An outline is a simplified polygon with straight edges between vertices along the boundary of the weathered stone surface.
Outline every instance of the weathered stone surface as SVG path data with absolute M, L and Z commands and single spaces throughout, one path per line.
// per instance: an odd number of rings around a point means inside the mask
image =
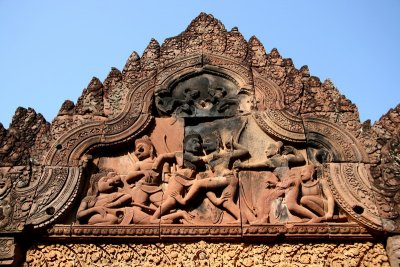
M 14 114 L 10 127 L 6 130 L 1 124 L 0 129 L 0 166 L 9 166 L 26 165 L 30 163 L 41 161 L 41 156 L 43 155 L 45 146 L 40 143 L 46 143 L 46 134 L 49 129 L 49 125 L 41 114 L 37 114 L 33 109 L 29 108 L 27 109 L 19 107 Z
M 390 264 L 392 265 L 390 266 L 399 266 L 400 264 L 400 237 L 398 236 L 392 236 L 387 239 L 386 249 Z
M 59 245 L 35 245 L 28 250 L 27 259 L 24 266 L 58 265 L 62 263 L 67 264 L 79 264 L 84 266 L 97 265 L 109 265 L 122 266 L 129 265 L 152 266 L 222 266 L 341 266 L 389 266 L 388 258 L 385 253 L 383 245 L 372 243 L 361 243 L 339 244 L 335 243 L 315 244 L 300 243 L 296 244 L 289 244 L 285 243 L 273 245 L 253 244 L 208 243 L 202 242 L 175 244 L 167 243 L 145 244 L 108 244 L 102 243 L 94 245 L 70 243 Z
M 388 261 L 381 245 L 364 241 L 383 241 L 375 238 L 400 232 L 399 213 L 399 164 L 400 105 L 391 110 L 372 126 L 368 121 L 361 124 L 356 106 L 343 96 L 330 80 L 322 82 L 310 73 L 307 66 L 296 69 L 291 59 L 282 57 L 275 47 L 269 53 L 255 36 L 246 41 L 236 27 L 228 32 L 222 23 L 211 15 L 200 13 L 180 35 L 166 39 L 161 46 L 153 38 L 140 58 L 134 51 L 121 71 L 113 67 L 104 82 L 94 77 L 75 104 L 68 100 L 63 103 L 56 118 L 49 124 L 31 109 L 18 109 L 8 130 L 0 124 L 0 240 L 23 234 L 46 236 L 51 244 L 36 246 L 28 252 L 26 266 L 35 265 L 45 262 L 74 261 L 83 264 L 115 264 L 115 262 L 170 265 L 174 261 L 190 264 L 207 262 L 213 266 L 234 264 L 247 266 L 258 265 L 332 265 L 337 264 L 387 266 Z M 97 240 L 161 242 L 199 240 L 246 242 L 241 244 L 195 243 L 187 244 L 185 253 L 181 253 L 176 244 L 124 245 L 100 244 Z M 274 242 L 284 238 L 294 243 L 263 247 L 252 243 L 266 240 Z M 314 245 L 297 244 L 300 238 L 322 242 Z M 84 245 L 69 243 L 53 245 L 65 239 L 94 244 Z M 0 252 L 0 260 L 9 265 L 9 254 Z M 331 244 L 332 240 L 351 243 Z M 170 253 L 168 258 L 159 257 L 163 253 Z
M 79 115 L 104 116 L 103 89 L 103 85 L 99 79 L 94 76 L 88 85 L 84 90 L 80 98 L 79 98 L 75 107 L 75 114 Z
M 27 165 L 25 166 L 1 167 L 0 172 L 0 233 L 13 233 L 23 231 L 27 219 L 29 216 L 36 190 L 38 186 L 40 177 L 42 172 L 42 166 Z
M 15 265 L 20 264 L 21 256 L 16 245 L 14 238 L 10 237 L 1 237 L 0 240 L 0 265 L 5 266 Z
M 104 113 L 109 119 L 117 116 L 121 112 L 124 107 L 124 99 L 126 96 L 128 90 L 122 82 L 122 73 L 116 68 L 112 68 L 108 75 L 103 84 L 104 86 Z
M 373 142 L 369 142 L 374 146 L 373 150 L 377 160 L 375 165 L 371 166 L 371 173 L 373 177 L 372 182 L 374 189 L 377 205 L 380 210 L 385 230 L 398 232 L 400 228 L 400 203 L 399 199 L 400 191 L 400 104 L 395 108 L 390 110 L 376 122 L 369 132 L 372 132 Z

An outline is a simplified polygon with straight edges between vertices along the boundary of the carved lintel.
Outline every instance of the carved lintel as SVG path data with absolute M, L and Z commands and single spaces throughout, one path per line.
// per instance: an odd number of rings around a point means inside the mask
M 200 241 L 177 244 L 173 243 L 166 243 L 148 244 L 144 243 L 106 244 L 102 243 L 92 244 L 81 243 L 45 244 L 37 244 L 31 247 L 27 254 L 25 266 L 61 265 L 98 266 L 207 266 L 217 267 L 230 266 L 384 266 L 388 266 L 388 260 L 383 245 L 379 243 L 365 242 L 356 242 L 341 244 L 331 242 L 320 244 L 299 242 L 295 244 L 286 243 L 274 244 L 254 244 L 211 242 Z

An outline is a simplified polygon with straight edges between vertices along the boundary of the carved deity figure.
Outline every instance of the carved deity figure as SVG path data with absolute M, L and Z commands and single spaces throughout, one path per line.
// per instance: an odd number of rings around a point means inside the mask
M 162 199 L 161 178 L 160 174 L 156 172 L 152 169 L 155 160 L 154 156 L 155 154 L 153 145 L 149 137 L 145 135 L 135 141 L 135 149 L 134 154 L 138 160 L 138 161 L 133 164 L 132 171 L 122 178 L 124 185 L 125 192 L 132 195 L 132 200 L 135 204 L 134 208 L 138 209 L 145 208 L 149 208 L 150 205 L 154 209 L 160 205 Z
M 204 164 L 200 157 L 202 155 L 201 136 L 197 133 L 193 132 L 184 137 L 184 152 L 166 153 L 158 156 L 153 166 L 153 170 L 160 170 L 164 163 L 169 161 L 175 164 L 176 169 L 171 172 L 168 183 L 168 187 L 164 193 L 164 197 L 162 205 L 156 210 L 152 217 L 152 222 L 154 223 L 158 222 L 161 216 L 167 214 L 177 206 L 177 202 L 175 198 L 170 195 L 176 192 L 181 195 L 192 185 L 199 169 Z
M 124 212 L 123 208 L 127 206 L 132 200 L 131 195 L 119 191 L 122 187 L 123 184 L 120 176 L 114 172 L 110 172 L 105 175 L 96 175 L 92 182 L 92 188 L 88 191 L 88 196 L 83 199 L 77 211 L 77 219 L 82 223 L 100 225 L 121 224 L 126 214 Z
M 329 189 L 328 185 L 326 180 L 322 178 L 315 179 L 315 169 L 312 165 L 303 166 L 300 174 L 302 179 L 301 190 L 301 195 L 300 204 L 308 208 L 320 216 L 321 220 L 331 220 L 333 217 L 335 203 L 333 195 Z
M 282 181 L 277 184 L 278 189 L 279 188 L 285 189 L 285 201 L 290 212 L 300 216 L 302 218 L 307 218 L 309 223 L 317 223 L 324 220 L 332 220 L 334 209 L 334 199 L 332 194 L 328 188 L 326 181 L 322 179 L 314 180 L 315 167 L 312 165 L 307 165 L 300 168 L 290 170 Z M 300 198 L 300 203 L 297 202 Z
M 166 95 L 166 92 L 161 92 L 157 97 L 156 103 L 159 110 L 166 114 L 171 114 L 174 112 L 178 115 L 192 115 L 195 110 L 194 104 L 196 99 L 200 96 L 200 92 L 196 89 L 186 88 L 183 92 L 184 99 L 181 99 Z
M 185 205 L 192 200 L 202 190 L 207 190 L 206 195 L 214 205 L 221 206 L 231 214 L 236 219 L 235 223 L 240 221 L 240 211 L 234 200 L 238 184 L 238 178 L 229 167 L 233 161 L 248 155 L 248 150 L 241 145 L 235 142 L 227 142 L 224 150 L 221 139 L 218 133 L 214 132 L 203 138 L 203 147 L 206 155 L 202 158 L 207 164 L 212 174 L 204 179 L 198 179 L 194 181 L 192 186 L 183 198 L 182 195 L 175 192 L 172 195 L 180 204 Z M 214 191 L 222 189 L 221 197 L 217 198 Z
M 236 99 L 226 98 L 227 93 L 226 89 L 222 87 L 217 87 L 219 88 L 210 88 L 208 89 L 208 93 L 211 97 L 208 101 L 212 103 L 212 106 L 211 111 L 216 111 L 219 113 L 223 113 L 231 107 L 236 105 L 240 102 Z
M 265 188 L 261 189 L 265 191 L 257 201 L 257 215 L 258 219 L 250 223 L 255 224 L 268 222 L 272 204 L 274 200 L 284 195 L 286 189 L 276 187 L 278 179 L 274 173 L 280 176 L 283 176 L 293 165 L 304 164 L 306 159 L 303 156 L 298 150 L 291 146 L 283 146 L 283 142 L 279 141 L 277 142 L 272 142 L 267 145 L 265 151 L 266 155 L 266 159 L 258 162 L 250 163 L 246 163 L 237 161 L 233 164 L 235 169 L 266 169 L 274 172 L 267 173 L 268 181 Z M 243 197 L 247 199 L 252 196 L 246 196 L 246 192 L 243 192 Z

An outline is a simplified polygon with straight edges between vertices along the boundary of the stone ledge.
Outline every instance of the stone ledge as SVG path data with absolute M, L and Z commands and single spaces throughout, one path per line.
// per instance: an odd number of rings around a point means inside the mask
M 259 240 L 268 241 L 285 239 L 283 240 L 322 240 L 320 239 L 330 240 L 334 239 L 341 240 L 374 240 L 373 235 L 365 228 L 354 223 L 322 223 L 318 224 L 279 224 L 241 225 L 202 225 L 198 226 L 186 225 L 174 225 L 168 224 L 158 225 L 104 226 L 82 225 L 55 225 L 47 230 L 47 234 L 45 239 L 54 240 L 86 240 L 91 237 L 98 239 L 121 239 L 134 241 L 137 240 L 155 241 L 198 240 L 223 240 L 236 241 L 240 242 L 244 240 L 255 241 Z

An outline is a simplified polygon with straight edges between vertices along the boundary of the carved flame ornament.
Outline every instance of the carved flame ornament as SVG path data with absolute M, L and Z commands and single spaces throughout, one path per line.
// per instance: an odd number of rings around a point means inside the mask
M 174 259 L 180 257 L 194 266 L 222 266 L 226 263 L 240 262 L 241 266 L 289 264 L 300 266 L 349 262 L 351 266 L 377 265 L 388 266 L 388 259 L 381 243 L 382 239 L 400 233 L 399 204 L 399 157 L 400 107 L 391 110 L 373 126 L 359 123 L 357 108 L 339 92 L 329 80 L 321 83 L 317 77 L 310 76 L 307 67 L 296 69 L 290 59 L 282 58 L 276 48 L 267 54 L 262 44 L 254 37 L 246 41 L 236 27 L 228 32 L 221 23 L 210 15 L 201 13 L 181 35 L 167 39 L 161 46 L 153 38 L 141 58 L 134 52 L 129 58 L 122 72 L 114 67 L 104 82 L 94 77 L 76 103 L 66 101 L 51 125 L 32 110 L 19 109 L 9 129 L 0 128 L 0 224 L 0 264 L 39 265 L 44 262 L 79 262 L 84 265 L 105 265 L 139 263 L 173 265 Z M 393 237 L 388 251 L 391 263 L 398 261 L 398 239 Z M 29 240 L 28 251 L 17 243 L 22 239 Z M 315 243 L 305 244 L 296 242 L 300 238 Z M 174 243 L 178 242 L 189 249 L 184 251 Z M 60 240 L 69 242 L 58 245 Z

